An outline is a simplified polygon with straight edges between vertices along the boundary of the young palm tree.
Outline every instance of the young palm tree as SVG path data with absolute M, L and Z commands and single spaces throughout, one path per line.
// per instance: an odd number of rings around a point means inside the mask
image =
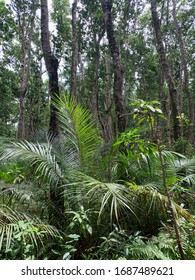
M 117 220 L 119 210 L 126 208 L 132 211 L 132 204 L 129 198 L 132 194 L 131 190 L 123 185 L 112 183 L 104 183 L 94 178 L 98 172 L 99 165 L 98 160 L 99 155 L 97 151 L 101 148 L 102 141 L 94 124 L 91 120 L 91 115 L 88 110 L 84 109 L 78 104 L 76 105 L 72 99 L 68 99 L 65 95 L 62 99 L 56 97 L 55 105 L 58 109 L 59 119 L 62 132 L 60 139 L 54 139 L 48 138 L 46 143 L 35 143 L 24 141 L 17 143 L 11 143 L 4 151 L 1 156 L 2 161 L 14 160 L 18 159 L 27 163 L 37 177 L 42 178 L 42 182 L 50 184 L 50 197 L 52 201 L 52 193 L 57 193 L 61 195 L 56 197 L 60 200 L 53 200 L 52 211 L 56 211 L 60 212 L 59 206 L 61 203 L 60 199 L 63 198 L 63 202 L 72 201 L 75 205 L 76 201 L 80 204 L 90 200 L 96 194 L 99 198 L 96 205 L 99 205 L 99 217 L 103 212 L 104 208 L 108 208 L 108 203 L 110 203 L 110 217 L 114 216 Z M 63 224 L 64 213 L 61 212 L 58 216 L 54 216 L 55 223 Z

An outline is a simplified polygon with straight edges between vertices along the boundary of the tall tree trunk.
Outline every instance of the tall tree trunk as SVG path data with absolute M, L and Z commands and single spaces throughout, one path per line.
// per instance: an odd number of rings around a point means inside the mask
M 119 48 L 114 35 L 114 30 L 112 16 L 111 12 L 112 10 L 113 1 L 111 0 L 100 0 L 102 6 L 103 14 L 104 12 L 105 24 L 107 33 L 107 37 L 109 42 L 109 46 L 111 53 L 113 61 L 114 69 L 114 97 L 115 107 L 117 119 L 117 128 L 119 133 L 124 132 L 124 131 L 126 127 L 126 121 L 125 108 L 123 100 L 122 91 L 122 82 L 123 84 L 122 71 L 120 57 L 119 52 Z
M 58 73 L 58 61 L 51 51 L 49 35 L 48 18 L 48 5 L 47 0 L 41 0 L 41 38 L 43 54 L 49 78 L 49 92 L 51 100 L 50 111 L 50 115 L 49 132 L 53 134 L 54 137 L 58 137 L 60 132 L 59 127 L 57 116 L 57 109 L 54 107 L 52 102 L 55 97 L 55 94 L 59 96 Z M 54 186 L 51 182 L 50 187 L 50 196 L 51 206 L 49 210 L 49 219 L 51 224 L 59 228 L 63 228 L 64 224 L 64 198 L 62 194 L 62 189 L 55 185 Z
M 57 110 L 53 105 L 53 100 L 55 96 L 59 96 L 58 74 L 58 64 L 59 66 L 58 60 L 54 55 L 51 50 L 49 35 L 48 16 L 48 5 L 47 0 L 41 0 L 41 37 L 42 49 L 45 62 L 49 78 L 49 92 L 51 100 L 50 113 L 49 133 L 53 134 L 55 137 L 59 136 L 60 128 L 59 130 L 59 125 L 57 117 Z
M 82 93 L 82 95 L 80 94 L 77 95 L 77 102 L 82 104 L 83 99 L 84 98 L 82 97 L 87 95 L 87 89 L 85 79 L 85 69 L 86 71 L 84 63 L 82 59 L 81 53 L 78 53 L 78 63 L 79 79 L 77 76 L 77 89 L 78 93 Z M 90 105 L 89 106 L 90 108 Z
M 35 106 L 34 101 L 34 97 L 31 97 L 29 101 L 29 113 L 28 128 L 27 126 L 28 132 L 28 139 L 32 139 L 34 135 L 35 132 L 34 127 L 34 120 L 33 116 L 34 104 Z
M 24 20 L 22 21 L 20 17 L 20 12 L 18 11 L 19 26 L 21 31 L 20 40 L 21 40 L 22 52 L 21 72 L 20 77 L 20 87 L 19 108 L 19 118 L 18 127 L 17 138 L 21 140 L 25 138 L 25 99 L 27 94 L 30 75 L 31 54 L 31 49 L 32 37 L 33 33 L 35 16 L 37 8 L 35 5 L 32 16 L 32 19 L 30 23 L 30 30 L 28 30 L 28 28 L 25 24 Z M 28 45 L 28 49 L 26 49 L 27 47 L 27 43 Z
M 76 101 L 77 99 L 76 93 L 77 85 L 77 74 L 78 56 L 78 41 L 77 22 L 77 8 L 78 0 L 74 0 L 74 1 L 72 4 L 72 34 L 73 38 L 72 51 L 72 62 L 71 69 L 70 88 L 70 94 L 72 98 Z
M 187 61 L 186 56 L 185 45 L 183 39 L 181 27 L 177 19 L 176 12 L 176 1 L 174 0 L 172 0 L 173 6 L 173 15 L 174 23 L 176 28 L 176 32 L 178 40 L 181 57 L 181 69 L 183 70 L 184 76 L 184 82 L 183 87 L 184 85 L 184 91 L 186 94 L 188 100 L 189 108 L 189 119 L 191 124 L 189 127 L 189 138 L 193 144 L 194 140 L 193 129 L 193 125 L 195 121 L 195 117 L 194 102 L 192 95 L 190 91 L 189 84 L 189 79 Z M 182 78 L 182 74 L 180 78 L 181 80 Z
M 112 126 L 112 117 L 111 113 L 112 107 L 112 101 L 111 82 L 111 69 L 110 56 L 109 58 L 106 54 L 105 59 L 106 72 L 105 91 L 105 111 L 106 113 L 104 123 L 104 138 L 106 141 L 106 143 L 111 143 L 113 140 L 114 139 Z
M 40 60 L 40 67 L 39 71 L 38 84 L 38 95 L 37 110 L 37 130 L 39 130 L 41 121 L 40 115 L 41 113 L 41 105 L 42 89 L 42 60 Z
M 158 16 L 156 4 L 156 0 L 151 0 L 151 8 L 153 24 L 154 29 L 156 37 L 157 45 L 157 50 L 159 55 L 161 67 L 166 81 L 169 89 L 169 93 L 171 108 L 171 116 L 173 131 L 174 140 L 178 139 L 180 135 L 179 134 L 180 129 L 179 124 L 179 119 L 177 118 L 179 114 L 178 112 L 177 91 L 171 72 L 171 71 L 167 58 L 163 42 L 161 31 L 160 21 Z
M 103 132 L 104 130 L 104 126 L 99 108 L 99 73 L 100 55 L 100 44 L 103 37 L 105 33 L 105 27 L 101 34 L 98 35 L 98 39 L 96 39 L 96 34 L 94 35 L 95 51 L 94 71 L 93 87 L 92 104 L 92 111 L 94 119 L 98 122 Z

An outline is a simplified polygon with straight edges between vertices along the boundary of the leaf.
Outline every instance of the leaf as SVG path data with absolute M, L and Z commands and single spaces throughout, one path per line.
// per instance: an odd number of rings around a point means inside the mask
M 163 113 L 161 109 L 157 108 L 156 111 L 157 113 L 158 111 L 158 113 L 163 115 Z
M 87 230 L 90 235 L 92 235 L 93 231 L 92 227 L 91 226 L 87 224 L 86 227 Z
M 68 237 L 72 239 L 78 240 L 80 237 L 79 235 L 75 234 L 69 234 Z
M 67 260 L 70 259 L 70 252 L 66 252 L 63 256 L 63 260 Z
M 98 130 L 95 124 L 92 120 L 92 116 L 88 109 L 83 108 L 80 104 L 76 104 L 73 99 L 69 98 L 64 94 L 62 98 L 56 98 L 54 102 L 54 106 L 58 109 L 58 114 L 63 134 L 64 134 L 66 145 L 69 145 L 71 149 L 73 149 L 80 163 L 80 166 L 83 171 L 86 171 L 91 168 L 92 164 L 93 164 L 92 160 L 94 157 L 96 152 L 100 145 L 102 141 L 99 135 Z
M 144 116 L 142 117 L 140 117 L 138 121 L 138 125 L 139 124 L 146 120 L 146 117 Z
M 151 105 L 146 105 L 146 107 L 150 109 L 150 112 L 151 110 L 154 114 L 155 112 L 154 106 L 153 108 Z
M 34 246 L 37 247 L 38 245 L 38 241 L 37 243 L 38 239 L 43 247 L 42 240 L 45 237 L 49 237 L 54 239 L 61 235 L 60 234 L 57 230 L 57 229 L 49 225 L 40 223 L 40 221 L 37 221 L 25 215 L 13 210 L 5 205 L 1 205 L 0 212 L 0 251 L 1 251 L 4 240 L 5 240 L 6 246 L 6 250 L 7 250 L 12 246 L 14 241 L 13 237 L 16 236 L 14 237 L 20 238 L 20 237 L 24 238 L 28 236 L 29 238 L 28 242 Z M 39 231 L 34 231 L 33 228 L 37 228 L 38 230 Z

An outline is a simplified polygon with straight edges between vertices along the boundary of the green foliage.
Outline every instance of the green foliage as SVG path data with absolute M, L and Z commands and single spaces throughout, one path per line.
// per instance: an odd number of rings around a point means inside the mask
M 92 253 L 92 258 L 99 259 L 115 259 L 136 260 L 134 259 L 141 260 L 146 260 L 153 259 L 162 260 L 169 259 L 169 257 L 161 251 L 159 247 L 147 238 L 140 235 L 140 232 L 136 232 L 132 234 L 123 230 L 121 230 L 116 227 L 107 237 L 101 237 L 102 241 L 94 253 Z
M 0 12 L 1 16 L 0 25 L 0 45 L 3 45 L 5 48 L 10 41 L 12 37 L 13 39 L 14 33 L 14 23 L 12 11 L 5 3 L 4 1 L 0 1 Z
M 142 122 L 146 122 L 149 126 L 150 130 L 152 131 L 153 128 L 155 123 L 155 119 L 156 117 L 160 117 L 166 119 L 163 114 L 162 110 L 160 108 L 160 102 L 155 100 L 148 102 L 139 99 L 129 105 L 138 107 L 134 109 L 133 112 L 133 119 L 138 119 L 138 125 L 142 123 Z
M 89 214 L 86 212 L 91 212 L 89 210 L 87 211 L 85 211 L 82 205 L 80 208 L 80 210 L 74 211 L 67 211 L 66 214 L 68 214 L 70 221 L 69 227 L 71 232 L 77 232 L 78 228 L 79 230 L 80 228 L 79 233 L 82 234 L 86 239 L 88 235 L 92 235 L 93 231 L 93 230 L 90 224 L 90 221 L 87 214 Z
M 51 13 L 51 17 L 54 22 L 56 26 L 57 35 L 53 33 L 52 36 L 52 42 L 54 46 L 55 55 L 60 58 L 63 56 L 65 56 L 66 61 L 69 57 L 70 48 L 71 34 L 71 20 L 69 16 L 70 6 L 70 5 L 69 1 L 65 0 L 56 0 L 52 1 L 52 6 L 53 10 Z
M 181 137 L 177 139 L 178 140 L 173 143 L 173 150 L 174 150 L 179 153 L 181 153 L 188 157 L 192 157 L 194 155 L 195 151 L 194 147 L 193 146 L 190 142 L 186 137 Z
M 0 97 L 1 101 L 0 106 L 0 135 L 3 136 L 11 137 L 15 136 L 15 132 L 16 130 L 15 126 L 17 121 L 17 103 L 15 99 L 16 95 L 18 91 L 17 83 L 17 79 L 13 71 L 9 70 L 4 67 L 2 62 L 0 62 Z
M 59 167 L 54 155 L 53 156 L 51 151 L 52 147 L 50 143 L 47 144 L 49 145 L 44 145 L 36 144 L 25 141 L 24 142 L 14 143 L 12 143 L 12 146 L 4 151 L 1 158 L 2 160 L 17 159 L 19 158 L 23 161 L 27 161 L 30 165 L 35 167 L 34 173 L 39 174 L 43 179 L 47 178 L 51 183 L 51 179 L 56 181 L 60 179 L 62 175 Z
M 13 210 L 6 206 L 1 205 L 0 212 L 0 259 L 32 259 L 37 257 L 38 249 L 40 246 L 44 246 L 44 241 L 57 237 L 59 234 L 57 230 L 49 225 L 42 224 L 40 221 L 33 220 L 24 214 L 19 213 Z
M 0 166 L 0 180 L 3 180 L 8 183 L 12 183 L 14 184 L 21 183 L 24 179 L 24 175 L 22 171 L 22 168 L 20 167 L 15 163 L 8 163 L 10 164 Z
M 63 246 L 63 248 L 65 252 L 62 258 L 63 260 L 67 260 L 71 259 L 72 255 L 77 251 L 76 246 L 77 241 L 78 241 L 80 236 L 76 234 L 69 234 L 68 237 L 69 241 L 68 239 Z
M 175 236 L 175 234 L 171 226 L 161 227 L 160 231 L 156 235 L 151 237 L 143 236 L 140 232 L 136 232 L 132 233 L 118 228 L 114 225 L 114 230 L 112 231 L 106 236 L 101 237 L 101 241 L 99 245 L 90 252 L 84 255 L 84 259 L 92 259 L 131 260 L 175 260 L 179 258 Z M 195 255 L 194 230 L 194 225 L 188 222 L 184 219 L 180 219 L 179 222 L 181 229 L 182 242 L 185 253 L 188 259 L 194 259 Z
M 7 210 L 10 218 L 5 218 L 6 214 L 2 214 L 2 228 L 0 240 L 2 240 L 2 259 L 6 253 L 8 258 L 40 258 L 44 255 L 45 259 L 95 259 L 178 259 L 177 252 L 175 248 L 175 237 L 172 228 L 173 236 L 170 242 L 162 246 L 164 236 L 159 234 L 163 223 L 170 228 L 168 202 L 165 195 L 163 185 L 161 164 L 156 144 L 144 138 L 145 129 L 136 128 L 121 134 L 113 145 L 109 155 L 102 166 L 101 181 L 96 167 L 100 166 L 97 159 L 97 151 L 102 141 L 88 111 L 65 96 L 60 99 L 56 99 L 55 103 L 58 110 L 62 135 L 59 140 L 50 138 L 44 143 L 34 143 L 27 141 L 9 144 L 2 152 L 1 161 L 19 160 L 23 164 L 31 166 L 31 176 L 39 186 L 44 185 L 47 198 L 49 187 L 59 188 L 63 198 L 65 209 L 64 215 L 65 225 L 63 235 L 54 228 L 29 217 L 16 211 L 18 208 L 26 213 L 24 205 L 22 209 L 15 204 L 16 210 Z M 167 150 L 162 146 L 162 152 L 166 165 L 167 184 L 173 199 L 172 204 L 176 216 L 186 221 L 182 229 L 192 241 L 190 227 L 195 224 L 193 216 L 182 206 L 180 198 L 185 186 L 187 198 L 188 188 L 193 186 L 195 180 L 192 175 L 194 171 L 194 160 L 189 161 L 183 156 Z M 190 258 L 193 258 L 193 248 L 187 243 L 186 251 Z M 109 167 L 112 174 L 110 181 L 107 177 L 107 171 Z M 39 253 L 40 247 L 44 245 L 44 249 Z M 43 214 L 44 220 L 48 219 L 47 215 Z M 113 232 L 113 224 L 117 225 Z M 56 203 L 56 212 L 59 205 Z M 14 255 L 11 255 L 10 247 Z M 141 234 L 136 233 L 141 230 Z M 8 230 L 9 234 L 5 234 Z
M 89 171 L 93 165 L 93 160 L 95 160 L 96 153 L 101 143 L 101 139 L 98 134 L 98 130 L 95 124 L 92 120 L 92 116 L 88 109 L 83 108 L 80 104 L 75 104 L 74 100 L 68 97 L 64 94 L 62 98 L 56 99 L 54 104 L 58 110 L 59 119 L 65 140 L 65 144 L 70 148 L 75 155 L 75 159 L 79 164 L 82 171 Z

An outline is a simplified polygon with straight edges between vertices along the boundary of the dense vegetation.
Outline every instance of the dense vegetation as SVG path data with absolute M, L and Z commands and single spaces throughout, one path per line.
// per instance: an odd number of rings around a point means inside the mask
M 128 259 L 195 259 L 195 153 L 194 72 L 193 28 L 194 8 L 191 0 L 164 0 L 100 1 L 76 0 L 70 2 L 66 0 L 53 0 L 48 14 L 47 1 L 10 0 L 8 4 L 1 0 L 0 45 L 1 51 L 0 64 L 0 259 Z

